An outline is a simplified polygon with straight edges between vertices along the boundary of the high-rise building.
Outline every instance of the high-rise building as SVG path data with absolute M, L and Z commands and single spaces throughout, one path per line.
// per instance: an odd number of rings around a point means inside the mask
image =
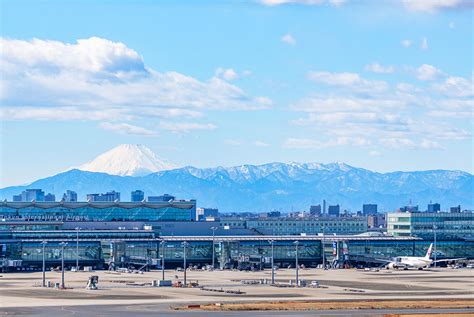
M 337 205 L 329 205 L 328 208 L 328 214 L 329 216 L 333 216 L 338 217 L 340 214 L 340 208 L 339 204 Z
M 136 190 L 131 192 L 131 201 L 134 202 L 139 202 L 144 201 L 144 192 L 140 190 Z
M 88 201 L 93 202 L 111 202 L 120 201 L 120 193 L 118 192 L 112 191 L 104 194 L 89 194 L 86 196 Z
M 399 210 L 402 212 L 418 212 L 419 210 L 419 209 L 418 205 L 414 206 L 410 205 L 402 207 Z
M 77 202 L 77 193 L 74 191 L 70 190 L 66 190 L 66 193 L 63 194 L 63 196 L 62 200 L 66 202 Z
M 206 219 L 210 219 L 215 220 L 219 218 L 219 213 L 217 208 L 197 208 L 196 211 L 198 220 L 201 221 L 205 221 Z
M 363 204 L 363 209 L 362 211 L 364 216 L 373 215 L 377 214 L 378 208 L 377 209 L 377 204 Z
M 461 211 L 461 207 L 459 204 L 458 206 L 452 207 L 450 208 L 450 212 L 453 213 L 460 213 Z
M 175 200 L 175 196 L 174 196 L 167 194 L 163 194 L 165 195 L 157 196 L 148 196 L 147 202 L 166 202 Z
M 22 193 L 18 195 L 15 195 L 13 198 L 14 201 L 28 202 L 35 201 L 42 202 L 40 201 L 45 201 L 45 192 L 40 189 L 27 189 L 23 191 L 22 192 Z
M 324 214 L 325 216 L 326 212 L 326 200 L 323 200 L 323 205 L 322 214 Z
M 55 196 L 54 194 L 48 193 L 48 194 L 44 196 L 44 201 L 47 202 L 52 202 L 56 201 Z
M 276 218 L 281 217 L 281 212 L 279 211 L 269 211 L 271 212 L 267 212 L 266 215 L 267 218 Z
M 386 218 L 385 214 L 381 214 L 378 213 L 374 214 L 369 214 L 367 218 L 368 222 L 368 227 L 371 228 L 386 228 Z
M 319 203 L 318 205 L 314 205 L 310 206 L 310 215 L 313 216 L 317 216 L 321 215 L 322 209 L 321 210 L 321 206 Z
M 427 212 L 438 212 L 442 209 L 440 209 L 440 204 L 438 203 L 429 203 L 428 205 Z

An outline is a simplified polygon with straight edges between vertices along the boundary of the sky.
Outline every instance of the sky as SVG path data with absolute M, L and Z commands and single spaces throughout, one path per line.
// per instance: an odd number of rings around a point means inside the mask
M 0 118 L 0 187 L 27 183 L 79 165 L 120 144 L 144 144 L 160 156 L 178 165 L 205 167 L 276 162 L 342 162 L 380 172 L 404 170 L 451 169 L 473 172 L 473 73 L 473 2 L 461 0 L 413 0 L 357 1 L 345 0 L 153 1 L 8 1 L 1 0 Z

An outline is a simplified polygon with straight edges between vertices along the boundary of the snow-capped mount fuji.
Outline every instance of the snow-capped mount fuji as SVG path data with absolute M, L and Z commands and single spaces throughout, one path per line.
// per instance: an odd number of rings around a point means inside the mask
M 75 168 L 83 171 L 107 173 L 108 174 L 122 176 L 142 176 L 157 172 L 175 168 L 177 166 L 157 156 L 154 152 L 144 145 L 122 144 L 100 155 L 93 160 Z

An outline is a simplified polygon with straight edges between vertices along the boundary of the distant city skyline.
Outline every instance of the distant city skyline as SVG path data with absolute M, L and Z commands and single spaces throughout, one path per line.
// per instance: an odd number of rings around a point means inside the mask
M 120 144 L 143 144 L 161 157 L 178 166 L 216 167 L 275 162 L 341 162 L 379 172 L 439 169 L 463 170 L 473 174 L 473 53 L 472 4 L 468 1 L 439 2 L 431 1 L 389 1 L 373 4 L 350 1 L 263 1 L 199 2 L 143 1 L 139 6 L 130 1 L 113 2 L 1 1 L 0 120 L 0 187 L 24 184 L 79 166 Z
M 145 198 L 145 192 L 139 189 L 130 192 L 130 198 L 121 199 L 121 192 L 112 191 L 105 193 L 90 193 L 86 195 L 84 200 L 77 199 L 77 195 L 76 191 L 66 190 L 60 201 L 56 201 L 54 194 L 49 193 L 46 195 L 42 189 L 26 189 L 19 194 L 12 196 L 12 202 L 19 202 L 28 203 L 32 202 L 39 203 L 45 202 L 72 203 L 80 202 L 97 203 L 120 203 L 124 202 L 141 203 L 155 203 L 172 202 L 176 200 L 175 196 L 168 194 L 164 194 L 157 196 L 149 196 Z M 252 214 L 264 214 L 277 217 L 287 214 L 292 215 L 306 213 L 306 216 L 325 216 L 342 217 L 350 215 L 365 216 L 375 215 L 379 214 L 377 203 L 364 203 L 358 208 L 342 209 L 339 204 L 329 205 L 327 211 L 324 205 L 326 202 L 323 198 L 323 209 L 321 204 L 315 205 L 308 205 L 307 208 L 302 208 L 295 210 L 282 211 L 275 209 L 263 212 L 245 212 Z M 408 204 L 392 210 L 388 210 L 380 211 L 380 214 L 396 211 L 401 212 L 427 212 L 435 213 L 440 212 L 461 213 L 463 209 L 461 205 L 453 206 L 448 206 L 442 209 L 440 203 L 430 201 L 427 205 L 425 209 L 417 204 L 413 205 L 410 200 Z M 218 218 L 219 210 L 217 207 L 208 207 L 204 204 L 196 210 L 203 215 L 203 219 L 207 216 Z M 473 210 L 465 209 L 465 212 Z M 2 202 L 7 203 L 8 199 Z M 177 201 L 184 201 L 181 198 Z M 197 201 L 196 206 L 200 206 Z

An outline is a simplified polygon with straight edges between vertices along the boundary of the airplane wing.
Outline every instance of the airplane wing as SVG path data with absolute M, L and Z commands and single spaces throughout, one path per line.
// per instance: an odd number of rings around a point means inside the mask
M 448 262 L 454 262 L 462 260 L 466 260 L 468 258 L 453 258 L 451 259 L 442 259 L 434 261 L 431 263 Z
M 384 259 L 375 259 L 379 261 L 380 261 L 380 265 L 376 267 L 380 268 L 389 267 L 390 265 L 394 265 L 398 268 L 402 268 L 401 269 L 405 268 L 409 268 L 410 267 L 406 264 L 401 262 L 397 262 L 392 260 Z

